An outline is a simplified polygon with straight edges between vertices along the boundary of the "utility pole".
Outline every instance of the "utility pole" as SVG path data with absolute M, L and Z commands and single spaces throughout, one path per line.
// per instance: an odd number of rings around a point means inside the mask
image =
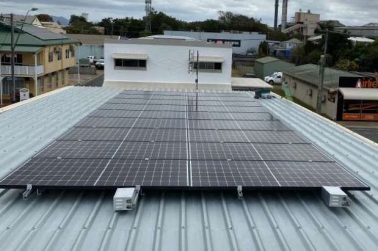
M 152 28 L 151 21 L 152 5 L 152 0 L 145 0 L 145 10 L 146 14 L 145 21 L 145 32 L 147 32 L 151 33 Z
M 322 96 L 322 94 L 324 86 L 324 79 L 325 75 L 326 59 L 328 43 L 328 29 L 326 29 L 325 37 L 324 52 L 320 60 L 320 83 L 318 89 L 317 104 L 316 108 L 316 112 L 319 114 L 321 114 Z
M 10 101 L 14 102 L 16 101 L 15 98 L 15 91 L 16 87 L 15 80 L 15 52 L 14 33 L 14 17 L 12 13 L 10 14 L 11 32 L 11 70 L 12 89 L 12 100 Z

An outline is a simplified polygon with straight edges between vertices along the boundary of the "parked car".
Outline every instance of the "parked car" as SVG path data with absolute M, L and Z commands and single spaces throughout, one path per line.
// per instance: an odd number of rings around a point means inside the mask
M 95 56 L 88 56 L 87 59 L 88 59 L 90 64 L 95 64 L 96 59 Z
M 103 68 L 104 70 L 104 59 L 99 59 L 95 64 L 96 69 L 102 70 Z
M 282 72 L 274 72 L 272 75 L 268 76 L 267 76 L 264 78 L 265 82 L 269 83 L 271 85 L 278 84 L 282 84 L 282 76 L 283 76 Z

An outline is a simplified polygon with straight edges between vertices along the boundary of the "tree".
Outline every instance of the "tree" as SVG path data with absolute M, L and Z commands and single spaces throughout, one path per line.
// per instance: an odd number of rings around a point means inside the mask
M 258 57 L 264 57 L 269 55 L 269 46 L 267 42 L 265 41 L 263 42 L 261 42 L 259 46 L 258 53 Z
M 69 21 L 69 25 L 66 29 L 67 33 L 76 34 L 101 34 L 95 28 L 93 23 L 87 21 L 84 17 L 73 15 L 72 14 Z
M 50 15 L 46 14 L 40 14 L 36 15 L 36 16 L 40 22 L 52 22 L 54 21 L 52 17 Z

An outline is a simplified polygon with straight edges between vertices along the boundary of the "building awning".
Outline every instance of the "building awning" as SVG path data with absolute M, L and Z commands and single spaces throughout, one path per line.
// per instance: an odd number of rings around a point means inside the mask
M 43 47 L 31 46 L 16 46 L 15 48 L 15 52 L 18 53 L 36 53 L 40 51 Z M 1 46 L 0 44 L 0 52 L 11 52 L 11 47 L 7 45 L 5 46 Z
M 378 101 L 378 89 L 370 88 L 339 88 L 339 90 L 343 96 L 344 100 L 363 100 Z
M 215 56 L 199 56 L 198 61 L 201 62 L 207 62 L 218 63 L 222 63 L 224 62 L 224 58 L 223 57 Z M 195 62 L 197 61 L 197 57 L 196 55 L 193 59 L 194 63 Z
M 127 53 L 113 53 L 112 56 L 115 59 L 127 59 L 142 60 L 146 60 L 148 59 L 148 55 L 146 54 Z
M 239 90 L 243 89 L 250 90 L 269 89 L 270 89 L 274 88 L 269 84 L 262 80 L 258 78 L 239 78 L 233 77 L 231 81 L 232 89 L 236 89 Z

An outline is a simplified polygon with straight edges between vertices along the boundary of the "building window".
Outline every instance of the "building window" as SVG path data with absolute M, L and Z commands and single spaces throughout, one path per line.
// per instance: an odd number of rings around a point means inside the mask
M 62 48 L 58 48 L 57 53 L 57 59 L 58 61 L 62 59 Z
M 65 51 L 65 58 L 68 59 L 70 58 L 70 51 L 71 50 L 67 49 Z
M 2 55 L 1 59 L 1 63 L 4 65 L 10 65 L 11 63 L 11 54 L 6 54 Z M 22 54 L 16 54 L 14 58 L 15 65 L 22 65 L 22 60 L 23 62 L 22 57 L 23 59 Z
M 13 83 L 11 78 L 9 77 L 5 77 L 3 80 L 3 94 L 5 95 L 9 95 L 13 94 Z M 26 87 L 25 83 L 25 79 L 24 78 L 20 78 L 16 77 L 15 80 L 15 82 L 16 94 L 19 89 L 24 88 Z
M 116 59 L 114 60 L 115 66 L 115 68 L 135 69 L 146 69 L 146 60 L 128 59 Z
M 210 62 L 199 62 L 199 71 L 206 72 L 222 72 L 222 63 Z M 194 67 L 193 67 L 196 71 L 197 67 L 197 62 L 194 62 Z
M 53 62 L 54 58 L 54 53 L 53 52 L 49 52 L 48 57 L 48 62 Z

